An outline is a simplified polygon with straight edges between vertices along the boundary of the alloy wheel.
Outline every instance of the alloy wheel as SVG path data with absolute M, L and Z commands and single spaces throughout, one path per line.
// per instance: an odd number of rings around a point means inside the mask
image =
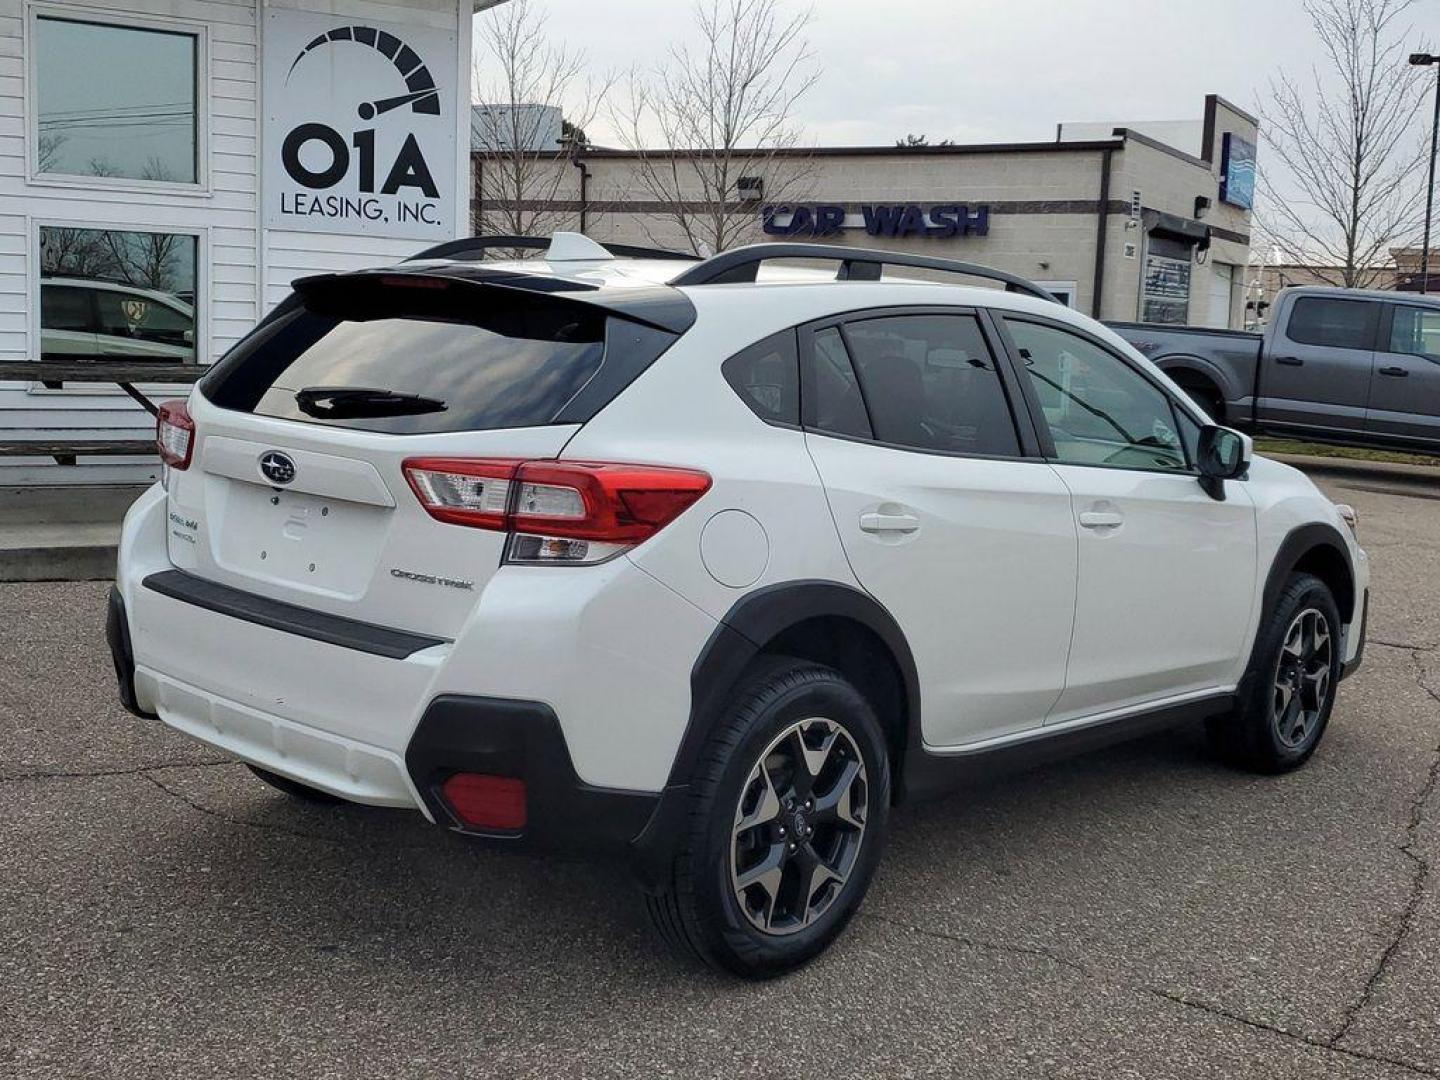
M 736 806 L 730 854 L 730 875 L 735 896 L 749 923 L 766 934 L 785 935 L 804 929 L 825 913 L 839 896 L 855 866 L 864 836 L 868 806 L 868 789 L 865 763 L 853 738 L 840 724 L 824 718 L 809 718 L 790 725 L 769 744 L 750 771 Z
M 1312 735 L 1322 716 L 1330 694 L 1332 677 L 1333 639 L 1329 621 L 1324 613 L 1314 608 L 1307 608 L 1296 615 L 1285 634 L 1274 678 L 1272 700 L 1272 722 L 1280 742 L 1288 749 L 1298 749 Z

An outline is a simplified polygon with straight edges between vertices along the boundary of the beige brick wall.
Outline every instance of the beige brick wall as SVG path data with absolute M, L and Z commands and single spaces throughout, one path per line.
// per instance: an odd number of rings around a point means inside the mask
M 1039 281 L 1075 283 L 1077 307 L 1089 313 L 1093 299 L 1103 152 L 1092 147 L 1066 148 L 1059 144 L 1053 149 L 960 153 L 818 154 L 800 163 L 807 176 L 796 188 L 803 203 L 896 203 L 990 205 L 988 236 L 882 238 L 853 228 L 823 242 L 914 252 L 984 264 Z M 1192 219 L 1197 195 L 1212 199 L 1206 223 L 1245 237 L 1250 233 L 1248 215 L 1218 201 L 1218 165 L 1131 139 L 1116 143 L 1112 161 L 1111 210 L 1107 220 L 1102 318 L 1137 319 L 1144 250 L 1143 228 L 1128 226 L 1128 214 L 1118 208 L 1138 189 L 1144 207 Z M 601 154 L 590 156 L 587 232 L 598 240 L 689 249 L 684 234 L 675 221 L 652 206 L 631 158 Z M 578 223 L 579 172 L 567 161 L 556 166 L 569 171 L 558 190 L 555 218 L 573 229 Z M 1199 315 L 1211 303 L 1211 265 L 1197 265 L 1193 271 L 1192 315 Z M 1244 267 L 1249 253 L 1245 244 L 1217 238 L 1209 257 L 1211 262 Z M 736 210 L 750 220 L 745 241 L 773 240 L 762 232 L 760 204 Z M 1234 326 L 1242 318 L 1240 290 L 1235 290 Z M 1135 244 L 1135 258 L 1125 257 L 1126 244 Z

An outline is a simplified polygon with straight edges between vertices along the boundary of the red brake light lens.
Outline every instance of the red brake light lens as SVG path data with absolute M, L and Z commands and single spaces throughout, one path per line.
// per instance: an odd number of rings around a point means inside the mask
M 156 442 L 161 461 L 171 468 L 183 471 L 191 464 L 195 439 L 195 425 L 190 415 L 185 401 L 176 399 L 162 403 L 158 408 L 156 424 Z
M 403 466 L 405 477 L 428 513 L 439 521 L 512 533 L 508 556 L 512 562 L 585 564 L 603 561 L 656 534 L 696 501 L 711 487 L 711 478 L 702 471 L 669 467 L 592 462 L 526 461 L 510 459 L 464 459 L 424 458 L 407 460 Z
M 441 788 L 443 797 L 462 824 L 471 828 L 510 832 L 522 830 L 527 823 L 526 790 L 524 781 L 516 778 L 470 773 L 456 773 L 444 781 Z

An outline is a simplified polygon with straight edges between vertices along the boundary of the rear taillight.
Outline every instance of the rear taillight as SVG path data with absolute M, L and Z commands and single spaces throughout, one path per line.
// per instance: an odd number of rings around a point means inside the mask
M 184 471 L 190 464 L 193 456 L 195 427 L 184 400 L 172 400 L 162 403 L 158 408 L 156 426 L 156 442 L 161 461 L 168 467 Z
M 507 562 L 574 565 L 600 563 L 654 535 L 702 496 L 711 484 L 710 476 L 700 471 L 667 467 L 607 463 L 478 459 L 407 459 L 403 472 L 430 516 L 448 523 L 508 532 Z

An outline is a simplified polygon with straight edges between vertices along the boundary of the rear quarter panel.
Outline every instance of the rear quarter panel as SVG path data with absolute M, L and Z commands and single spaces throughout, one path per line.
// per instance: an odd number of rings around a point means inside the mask
M 563 452 L 565 458 L 674 465 L 705 470 L 713 480 L 711 490 L 663 531 L 628 555 L 633 563 L 716 619 L 722 619 L 741 597 L 761 587 L 798 580 L 824 580 L 855 586 L 855 579 L 844 557 L 817 472 L 800 430 L 767 424 L 754 414 L 727 384 L 720 370 L 725 359 L 752 343 L 786 327 L 783 316 L 766 319 L 764 311 L 725 312 L 706 317 L 576 435 Z

